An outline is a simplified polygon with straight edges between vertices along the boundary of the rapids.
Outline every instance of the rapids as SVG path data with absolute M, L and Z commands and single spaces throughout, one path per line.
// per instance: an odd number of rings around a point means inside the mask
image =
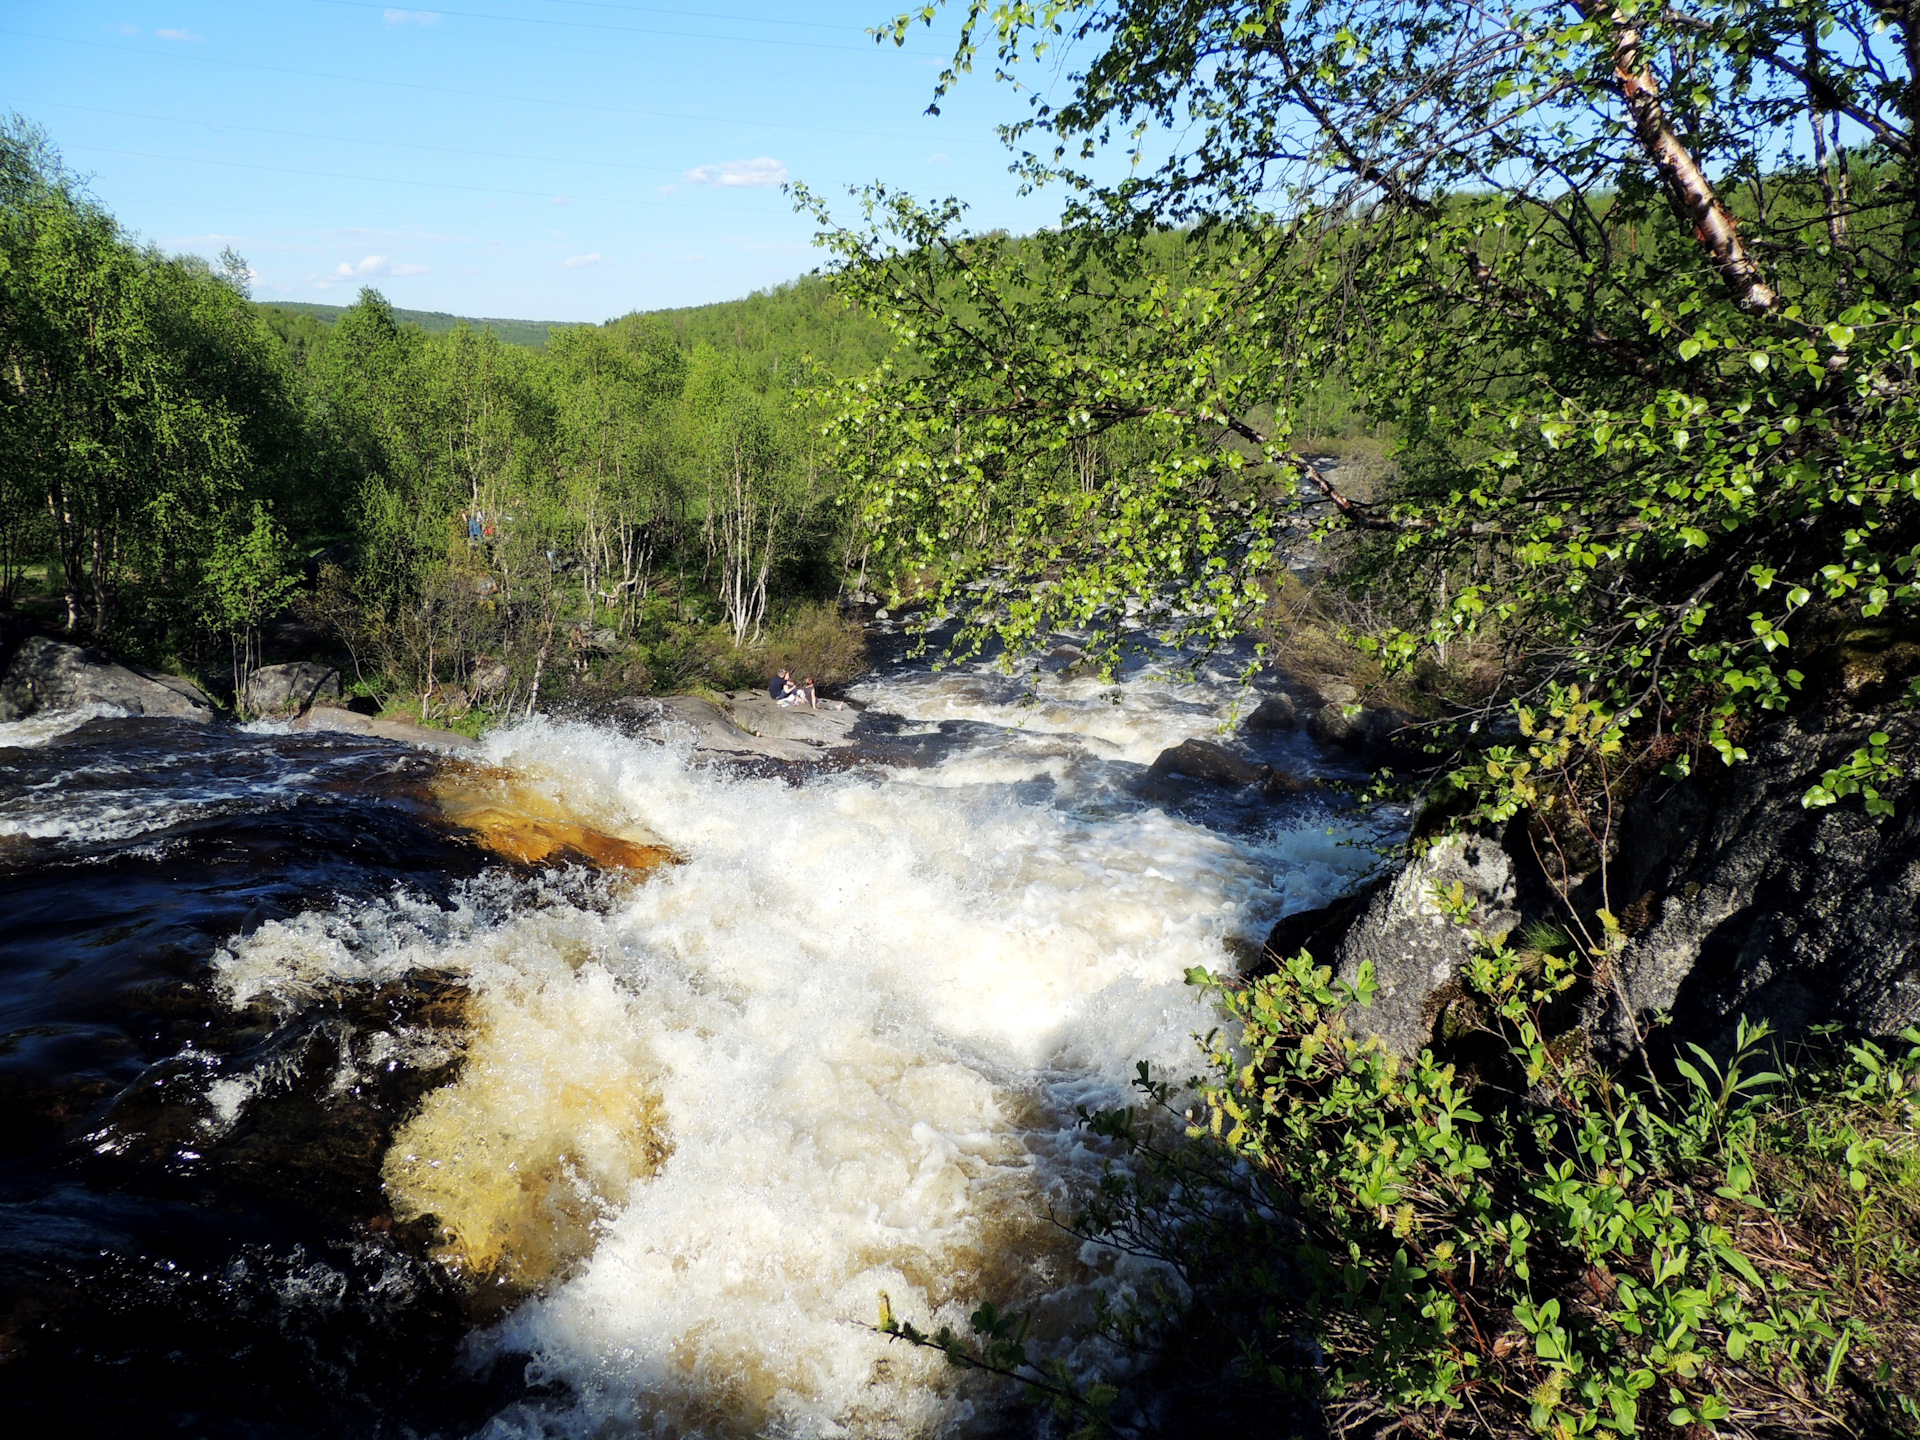
M 1354 882 L 1399 817 L 1342 811 L 1327 800 L 1135 789 L 1161 748 L 1215 732 L 1251 703 L 1226 674 L 1099 681 L 891 664 L 852 693 L 866 707 L 850 762 L 810 776 L 728 774 L 656 739 L 543 718 L 490 735 L 464 774 L 510 775 L 520 808 L 604 845 L 675 857 L 648 871 L 509 865 L 462 838 L 444 761 L 363 737 L 90 717 L 71 727 L 0 728 L 0 1102 L 8 1112 L 0 1187 L 0 1391 L 48 1423 L 102 1403 L 84 1390 L 113 1374 L 151 1429 L 200 1433 L 899 1436 L 1004 1431 L 1001 1393 L 872 1331 L 880 1294 L 916 1325 L 960 1324 L 981 1298 L 1033 1306 L 1043 1342 L 1065 1344 L 1095 1296 L 1142 1283 L 1137 1264 L 1072 1240 L 1049 1221 L 1101 1167 L 1075 1108 L 1123 1101 L 1138 1061 L 1184 1076 L 1209 1020 L 1183 973 L 1234 964 L 1230 945 Z M 1298 773 L 1337 770 L 1303 735 L 1269 736 L 1265 759 Z M 1121 1360 L 1092 1348 L 1076 1359 L 1114 1371 Z

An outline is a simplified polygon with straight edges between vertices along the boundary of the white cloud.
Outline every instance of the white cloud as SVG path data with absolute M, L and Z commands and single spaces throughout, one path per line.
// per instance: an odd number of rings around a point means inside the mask
M 603 258 L 599 252 L 571 257 L 561 262 L 561 268 L 572 269 L 580 269 L 602 264 Z
M 783 163 L 773 158 L 761 157 L 748 160 L 736 160 L 700 166 L 686 171 L 683 177 L 688 183 L 735 187 L 770 188 L 786 183 L 788 173 Z
M 413 11 L 389 8 L 383 12 L 386 25 L 390 27 L 412 24 L 424 26 L 435 24 L 441 17 L 438 12 L 426 11 Z
M 122 24 L 117 27 L 118 33 L 123 36 L 133 37 L 138 36 L 141 32 L 139 27 L 131 24 Z
M 927 157 L 926 163 L 931 164 L 945 165 L 949 163 L 950 158 L 945 152 L 937 152 Z
M 206 37 L 189 31 L 185 29 L 157 29 L 154 34 L 162 40 L 204 43 Z
M 564 195 L 557 195 L 552 198 L 551 203 L 557 206 L 567 206 L 572 204 L 571 197 Z
M 664 195 L 671 195 L 675 193 L 676 187 L 672 184 L 668 184 L 657 187 L 657 193 Z
M 429 267 L 423 265 L 393 262 L 386 257 L 370 254 L 357 263 L 342 262 L 332 273 L 338 277 L 346 279 L 373 276 L 408 276 L 429 273 Z

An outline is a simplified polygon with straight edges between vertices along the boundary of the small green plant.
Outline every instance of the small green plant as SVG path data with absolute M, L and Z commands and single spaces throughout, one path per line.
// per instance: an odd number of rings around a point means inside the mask
M 1867 813 L 1877 819 L 1894 815 L 1896 806 L 1879 791 L 1906 776 L 1905 767 L 1889 755 L 1891 737 L 1883 730 L 1869 736 L 1867 745 L 1856 750 L 1840 765 L 1825 771 L 1820 782 L 1806 790 L 1801 802 L 1804 808 L 1824 808 L 1855 794 L 1861 795 Z

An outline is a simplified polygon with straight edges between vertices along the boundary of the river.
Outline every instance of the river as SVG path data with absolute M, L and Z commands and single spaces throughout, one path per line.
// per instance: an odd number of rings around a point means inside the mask
M 1007 1431 L 1003 1391 L 872 1331 L 880 1293 L 916 1325 L 959 1324 L 983 1297 L 1033 1306 L 1043 1342 L 1065 1346 L 1093 1303 L 1151 1277 L 1051 1224 L 1104 1161 L 1075 1121 L 1077 1106 L 1122 1103 L 1138 1061 L 1185 1076 L 1210 1018 L 1182 976 L 1353 882 L 1396 817 L 1345 810 L 1323 791 L 1273 799 L 1176 782 L 1142 795 L 1139 783 L 1158 752 L 1251 707 L 1226 661 L 1184 679 L 1141 668 L 1118 683 L 930 667 L 894 656 L 850 693 L 866 710 L 846 758 L 814 773 L 740 773 L 604 724 L 538 719 L 494 733 L 459 762 L 356 735 L 90 715 L 0 725 L 0 1399 L 25 1426 L 209 1435 L 661 1435 L 906 1436 Z M 502 863 L 446 822 L 445 786 L 504 775 L 523 805 L 678 857 L 648 874 Z M 1301 733 L 1261 736 L 1261 757 L 1296 774 L 1342 771 Z M 1078 1362 L 1114 1371 L 1122 1361 L 1085 1341 Z

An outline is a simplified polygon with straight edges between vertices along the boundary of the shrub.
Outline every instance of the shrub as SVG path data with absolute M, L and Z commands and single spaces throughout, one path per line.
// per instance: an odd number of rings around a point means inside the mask
M 770 629 L 758 652 L 770 674 L 789 667 L 797 677 L 812 675 L 820 685 L 839 685 L 851 680 L 867 668 L 865 633 L 858 622 L 842 614 L 835 604 L 811 601 L 798 607 Z

